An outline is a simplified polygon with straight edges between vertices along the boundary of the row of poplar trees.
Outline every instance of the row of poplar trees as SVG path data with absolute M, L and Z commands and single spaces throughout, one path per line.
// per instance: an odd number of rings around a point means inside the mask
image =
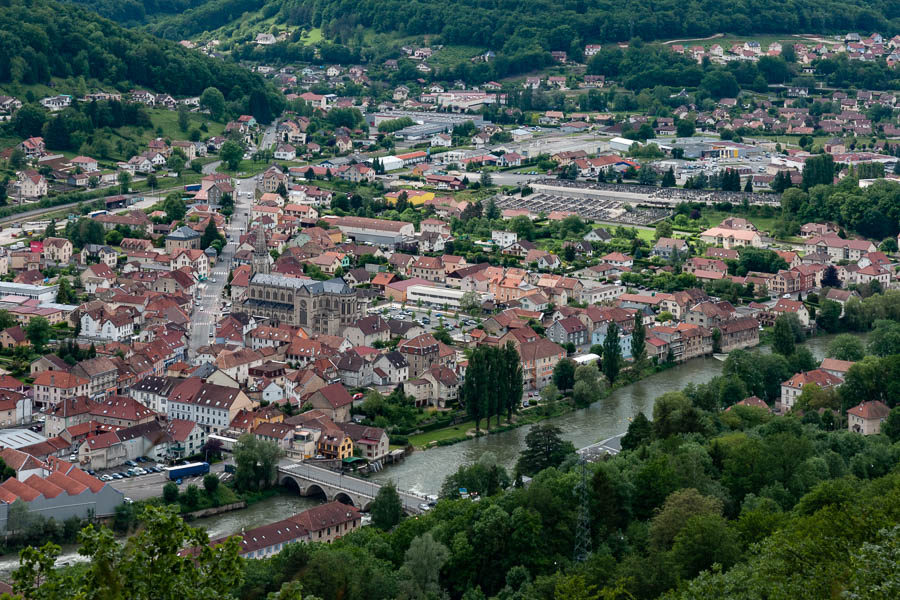
M 507 420 L 511 420 L 513 412 L 518 408 L 523 392 L 523 374 L 519 355 L 514 345 L 510 342 L 503 347 L 494 347 L 482 346 L 475 349 L 470 357 L 462 390 L 461 399 L 465 406 L 469 417 L 475 421 L 476 432 L 480 431 L 481 420 L 486 419 L 489 428 L 491 417 L 496 416 L 499 427 L 502 414 L 506 413 Z

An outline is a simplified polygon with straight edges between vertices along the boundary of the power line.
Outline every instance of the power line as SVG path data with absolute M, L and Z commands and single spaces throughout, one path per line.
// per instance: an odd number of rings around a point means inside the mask
M 581 472 L 581 480 L 579 484 L 576 488 L 576 493 L 580 493 L 580 507 L 575 539 L 575 543 L 573 559 L 576 562 L 584 562 L 589 558 L 592 553 L 592 536 L 591 531 L 589 497 L 587 482 L 587 461 L 582 457 L 579 461 Z

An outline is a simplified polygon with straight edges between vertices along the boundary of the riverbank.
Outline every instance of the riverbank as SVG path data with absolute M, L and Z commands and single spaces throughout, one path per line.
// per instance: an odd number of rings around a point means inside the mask
M 576 406 L 572 397 L 563 397 L 549 405 L 534 398 L 529 400 L 530 407 L 518 410 L 511 421 L 506 421 L 492 428 L 483 420 L 484 427 L 479 431 L 475 432 L 475 422 L 471 420 L 426 432 L 409 436 L 408 443 L 416 450 L 422 451 L 464 442 L 476 438 L 505 432 L 521 427 L 534 424 L 549 419 L 560 417 L 586 407 Z M 649 365 L 635 378 L 630 370 L 623 370 L 620 378 L 613 386 L 605 387 L 600 395 L 591 404 L 602 401 L 618 390 L 664 371 L 677 368 L 680 364 L 660 365 Z

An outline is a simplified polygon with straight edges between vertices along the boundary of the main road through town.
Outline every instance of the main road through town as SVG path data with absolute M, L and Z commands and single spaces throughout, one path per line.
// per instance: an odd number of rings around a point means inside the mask
M 233 264 L 233 257 L 238 246 L 240 237 L 248 225 L 252 200 L 255 190 L 256 182 L 254 178 L 238 179 L 235 186 L 234 212 L 226 228 L 228 236 L 227 243 L 212 269 L 208 280 L 198 285 L 199 299 L 195 299 L 194 307 L 191 317 L 191 325 L 189 345 L 189 358 L 194 358 L 199 348 L 209 345 L 213 340 L 216 323 L 222 315 L 224 299 L 222 293 Z

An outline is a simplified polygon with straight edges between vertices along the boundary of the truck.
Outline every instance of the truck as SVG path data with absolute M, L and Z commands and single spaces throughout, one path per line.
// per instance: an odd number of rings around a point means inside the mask
M 196 462 L 192 463 L 166 468 L 168 478 L 173 481 L 178 480 L 197 475 L 203 475 L 209 473 L 210 467 L 209 463 L 205 462 Z

